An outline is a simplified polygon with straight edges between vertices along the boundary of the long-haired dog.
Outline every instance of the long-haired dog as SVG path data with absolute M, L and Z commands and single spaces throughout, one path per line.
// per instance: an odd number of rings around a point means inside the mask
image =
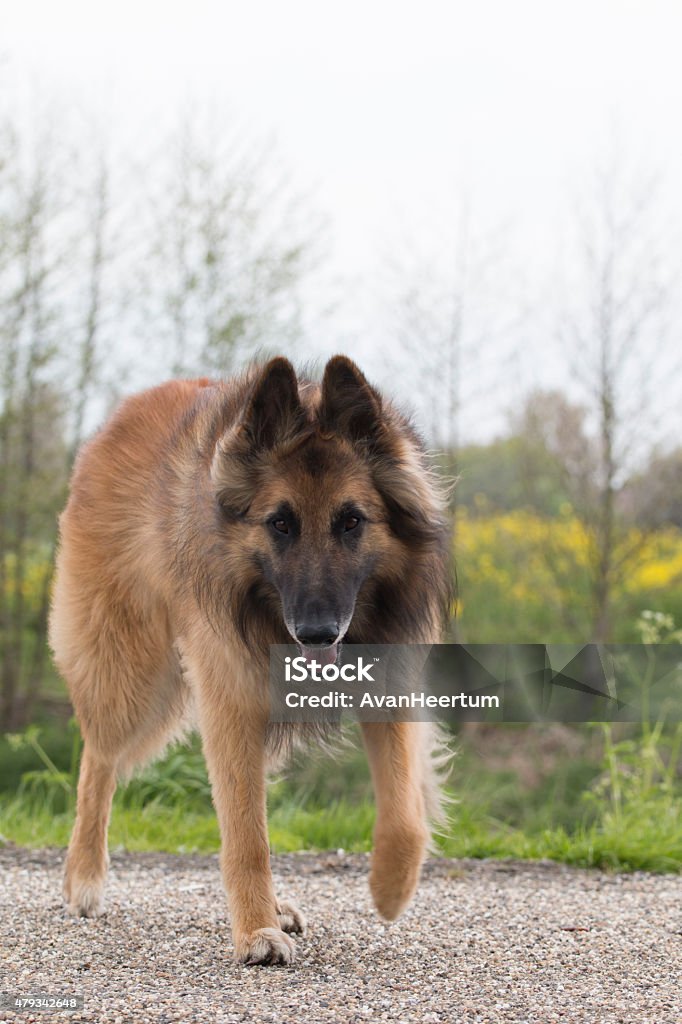
M 451 599 L 445 499 L 410 422 L 368 382 L 351 360 L 339 355 L 328 362 L 321 384 L 300 378 L 286 358 L 275 358 L 228 382 L 174 381 L 128 399 L 78 455 L 61 529 L 49 635 L 57 664 L 67 682 L 84 736 L 76 819 L 66 862 L 65 897 L 72 913 L 91 916 L 100 912 L 107 865 L 107 827 L 117 779 L 154 756 L 193 720 L 200 729 L 222 838 L 221 871 L 229 899 L 236 957 L 249 963 L 289 963 L 295 952 L 290 933 L 304 930 L 302 913 L 276 896 L 270 869 L 266 808 L 266 771 L 283 729 L 269 724 L 268 667 L 270 645 L 296 642 L 308 657 L 334 662 L 341 643 L 430 643 L 438 641 Z M 425 723 L 364 723 L 362 730 L 375 789 L 377 812 L 370 886 L 377 909 L 388 920 L 400 914 L 414 893 L 429 837 L 429 822 L 439 803 L 432 730 Z

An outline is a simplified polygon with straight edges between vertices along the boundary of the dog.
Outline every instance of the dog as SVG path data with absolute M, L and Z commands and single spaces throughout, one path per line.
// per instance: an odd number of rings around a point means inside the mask
M 55 662 L 67 683 L 84 738 L 75 822 L 65 864 L 64 897 L 71 913 L 87 917 L 100 914 L 108 861 L 107 828 L 117 780 L 157 755 L 193 723 L 200 729 L 221 835 L 221 872 L 228 898 L 236 960 L 251 964 L 291 963 L 296 949 L 291 934 L 305 931 L 303 913 L 275 896 L 270 867 L 266 809 L 266 774 L 282 745 L 282 731 L 300 728 L 269 723 L 268 672 L 270 644 L 295 643 L 307 657 L 334 663 L 342 643 L 432 643 L 440 640 L 451 602 L 446 494 L 409 419 L 373 387 L 350 359 L 337 355 L 326 364 L 321 384 L 298 377 L 290 361 L 278 356 L 229 381 L 175 380 L 127 399 L 77 456 L 67 506 L 63 512 L 48 632 Z M 362 730 L 376 797 L 377 814 L 369 883 L 376 909 L 386 920 L 396 919 L 409 902 L 417 885 L 441 791 L 433 730 L 427 723 L 364 723 Z

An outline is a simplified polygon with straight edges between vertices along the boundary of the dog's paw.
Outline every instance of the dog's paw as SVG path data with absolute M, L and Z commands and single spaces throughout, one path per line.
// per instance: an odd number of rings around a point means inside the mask
M 378 912 L 383 919 L 390 922 L 396 920 L 410 903 L 417 884 L 417 874 L 415 870 L 387 880 L 379 871 L 373 871 L 370 875 L 369 884 L 374 904 Z
M 288 965 L 294 961 L 295 953 L 295 945 L 292 939 L 282 930 L 275 928 L 263 928 L 241 937 L 236 943 L 235 956 L 238 962 L 244 963 L 248 966 L 261 965 Z
M 387 836 L 380 836 L 376 842 L 371 867 L 369 883 L 374 903 L 379 913 L 385 920 L 392 921 L 399 917 L 409 903 L 417 887 L 426 841 L 426 833 L 421 830 L 393 832 Z
M 104 883 L 91 880 L 70 879 L 65 882 L 64 889 L 64 898 L 67 910 L 72 915 L 78 917 L 96 918 L 103 913 L 103 897 Z
M 305 917 L 299 909 L 293 904 L 289 902 L 279 902 L 277 909 L 277 914 L 280 927 L 285 933 L 305 935 L 307 924 Z

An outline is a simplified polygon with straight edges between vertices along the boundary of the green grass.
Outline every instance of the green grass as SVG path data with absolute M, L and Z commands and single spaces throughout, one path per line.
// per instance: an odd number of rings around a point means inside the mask
M 109 836 L 110 850 L 161 851 L 177 853 L 216 852 L 220 844 L 218 825 L 214 814 L 207 812 L 189 812 L 183 807 L 151 803 L 141 807 L 126 807 L 117 799 L 113 808 Z M 308 849 L 344 849 L 350 851 L 363 851 L 371 848 L 371 832 L 374 819 L 374 805 L 349 806 L 341 802 L 323 810 L 314 810 L 288 803 L 275 809 L 270 818 L 270 838 L 273 852 L 287 852 Z M 19 845 L 39 847 L 67 845 L 73 820 L 72 812 L 53 813 L 46 807 L 32 807 L 20 798 L 1 798 L 0 803 L 0 836 Z
M 436 841 L 439 850 L 450 857 L 550 859 L 575 865 L 621 870 L 682 871 L 682 819 L 677 771 L 682 732 L 646 727 L 641 734 L 616 736 L 609 727 L 548 733 L 547 727 L 493 727 L 455 739 L 457 750 L 449 785 L 453 797 L 448 824 Z M 273 852 L 338 849 L 361 852 L 371 849 L 374 809 L 366 761 L 360 749 L 346 746 L 334 762 L 318 754 L 299 757 L 285 777 L 271 785 L 269 792 L 270 841 Z M 110 831 L 111 850 L 215 853 L 219 848 L 219 834 L 201 749 L 196 738 L 188 747 L 177 747 L 116 793 Z M 25 846 L 66 846 L 71 831 L 80 737 L 72 726 L 70 730 L 30 729 L 20 737 L 0 740 L 0 837 Z
M 634 807 L 618 819 L 608 817 L 590 825 L 579 825 L 570 831 L 562 827 L 548 828 L 535 833 L 514 829 L 465 807 L 455 817 L 448 835 L 439 844 L 443 853 L 451 857 L 541 859 L 547 859 L 583 867 L 594 867 L 622 871 L 645 870 L 655 872 L 679 872 L 682 868 L 682 817 L 677 805 L 651 803 Z
M 682 870 L 682 818 L 678 807 L 661 801 L 646 808 L 634 808 L 617 820 L 612 819 L 568 831 L 561 826 L 529 834 L 492 818 L 478 807 L 460 803 L 451 810 L 451 823 L 446 835 L 436 839 L 440 852 L 450 857 L 548 859 L 585 867 L 598 867 L 623 871 L 642 870 L 665 872 Z M 109 841 L 111 850 L 162 851 L 174 853 L 215 852 L 219 849 L 219 835 L 215 815 L 205 812 L 189 812 L 181 806 L 168 806 L 153 802 L 143 806 L 127 807 L 117 799 L 112 815 Z M 270 817 L 270 841 L 273 852 L 337 849 L 364 851 L 370 850 L 375 808 L 368 802 L 355 805 L 340 802 L 325 808 L 307 808 L 290 802 L 274 807 Z M 0 799 L 0 835 L 22 846 L 66 846 L 70 833 L 72 814 L 66 811 L 54 815 L 45 807 L 35 809 L 19 798 L 9 799 Z

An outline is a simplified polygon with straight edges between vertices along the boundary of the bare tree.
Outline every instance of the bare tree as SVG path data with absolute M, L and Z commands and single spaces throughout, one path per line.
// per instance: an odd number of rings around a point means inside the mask
M 260 349 L 292 347 L 301 333 L 299 282 L 315 264 L 321 224 L 293 192 L 271 147 L 245 140 L 228 127 L 220 134 L 203 124 L 199 112 L 194 110 L 167 142 L 158 161 L 157 188 L 149 199 L 154 218 L 149 230 L 152 243 L 145 286 L 152 299 L 144 331 L 152 345 L 162 341 L 173 375 L 213 372 L 225 375 Z
M 659 198 L 660 182 L 655 174 L 645 176 L 631 172 L 624 153 L 616 146 L 593 176 L 586 200 L 577 208 L 574 270 L 568 281 L 570 297 L 560 325 L 559 340 L 590 411 L 595 442 L 595 467 L 593 485 L 580 510 L 592 534 L 592 629 L 595 640 L 606 641 L 611 635 L 611 594 L 614 586 L 626 568 L 631 551 L 620 543 L 623 535 L 617 507 L 617 493 L 629 470 L 653 440 L 654 396 L 662 403 L 665 379 L 672 369 L 667 317 L 672 280 L 667 266 Z
M 427 254 L 415 252 L 409 239 L 405 256 L 392 256 L 389 265 L 389 301 L 392 311 L 392 325 L 390 359 L 398 380 L 409 385 L 409 399 L 426 426 L 429 439 L 438 452 L 439 466 L 448 480 L 455 482 L 460 472 L 460 452 L 462 441 L 462 420 L 464 412 L 484 396 L 504 364 L 505 336 L 514 329 L 519 309 L 504 291 L 511 278 L 506 269 L 507 231 L 503 226 L 484 231 L 475 226 L 469 201 L 461 199 L 454 232 L 444 232 L 447 241 L 438 240 Z M 457 487 L 452 487 L 450 501 L 452 543 L 456 544 L 457 522 Z
M 52 129 L 53 123 L 37 120 L 32 133 L 7 132 L 14 145 L 6 149 L 0 180 L 0 348 L 0 648 L 3 657 L 0 675 L 0 723 L 6 727 L 20 725 L 30 713 L 44 680 L 47 658 L 46 631 L 57 516 L 64 499 L 69 465 L 80 438 L 94 381 L 95 350 L 99 316 L 106 206 L 105 171 L 97 178 L 94 205 L 83 203 L 83 194 L 74 194 L 72 154 L 64 138 Z
M 79 347 L 77 374 L 73 398 L 73 432 L 71 444 L 71 462 L 84 437 L 86 414 L 93 390 L 97 383 L 98 354 L 97 345 L 101 325 L 103 296 L 103 271 L 105 263 L 111 256 L 106 235 L 108 225 L 110 197 L 109 170 L 103 150 L 99 155 L 89 206 L 84 234 L 88 250 L 86 258 L 86 290 L 81 339 Z
M 463 416 L 494 387 L 505 360 L 505 340 L 515 328 L 519 310 L 504 291 L 510 278 L 506 264 L 507 230 L 500 227 L 485 231 L 475 227 L 469 202 L 461 200 L 454 233 L 448 232 L 447 244 L 440 241 L 426 254 L 415 252 L 408 242 L 408 254 L 391 258 L 389 291 L 392 314 L 392 345 L 389 358 L 399 380 L 408 383 L 410 400 L 425 424 L 429 439 L 438 451 L 441 469 L 450 480 L 456 480 L 459 474 Z M 457 522 L 457 488 L 451 491 L 452 530 L 455 537 Z
M 54 264 L 47 249 L 48 223 L 55 214 L 54 195 L 50 180 L 49 150 L 42 139 L 27 174 L 18 159 L 4 182 L 4 205 L 9 214 L 4 225 L 4 248 L 10 254 L 4 283 L 7 289 L 3 324 L 2 463 L 3 474 L 0 549 L 3 583 L 0 595 L 2 634 L 2 660 L 0 722 L 12 724 L 16 719 L 19 688 L 26 661 L 24 643 L 28 625 L 26 582 L 35 536 L 33 530 L 35 487 L 39 469 L 45 468 L 39 454 L 41 442 L 38 424 L 45 384 L 44 375 L 55 354 L 52 332 L 53 312 L 49 287 Z
M 522 317 L 516 301 L 507 292 L 512 275 L 507 265 L 507 227 L 481 228 L 475 224 L 470 204 L 465 197 L 460 202 L 454 231 L 444 232 L 427 253 L 417 253 L 408 239 L 405 255 L 392 256 L 390 269 L 389 300 L 393 313 L 391 339 L 399 342 L 390 352 L 391 363 L 409 385 L 410 396 L 426 425 L 430 441 L 443 453 L 444 470 L 453 478 L 458 475 L 463 414 L 493 385 L 505 361 L 505 343 Z

